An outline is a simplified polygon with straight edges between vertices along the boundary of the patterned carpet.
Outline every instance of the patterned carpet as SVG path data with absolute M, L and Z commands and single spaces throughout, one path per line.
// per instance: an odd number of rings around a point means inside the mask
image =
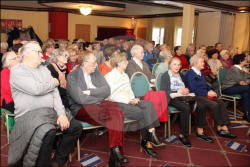
M 246 134 L 250 125 L 246 124 L 242 124 L 245 127 L 241 127 L 236 123 L 231 124 L 238 127 L 230 130 L 239 137 L 233 140 L 222 138 L 216 135 L 216 129 L 210 125 L 212 125 L 209 114 L 208 115 L 208 126 L 205 130 L 208 135 L 214 139 L 214 143 L 207 143 L 195 137 L 195 126 L 192 126 L 192 134 L 188 137 L 193 147 L 189 148 L 185 147 L 178 141 L 172 144 L 166 141 L 165 140 L 166 146 L 154 149 L 159 155 L 155 158 L 149 157 L 144 152 L 140 152 L 139 139 L 139 131 L 135 132 L 127 132 L 125 135 L 125 154 L 130 163 L 123 165 L 127 167 L 165 167 L 184 166 L 223 167 L 229 166 L 230 167 L 250 167 L 250 154 L 249 150 L 250 146 L 250 138 Z M 107 166 L 109 154 L 108 141 L 107 133 L 101 136 L 98 136 L 90 132 L 83 132 L 81 139 L 81 153 L 82 159 L 87 157 L 87 158 L 94 155 L 100 158 L 102 162 L 97 165 L 99 166 Z M 7 166 L 7 158 L 8 148 L 6 130 L 1 121 L 1 167 Z M 76 149 L 74 150 L 72 162 L 68 162 L 68 166 L 77 167 L 82 166 L 80 162 L 76 160 L 77 154 Z M 179 129 L 178 121 L 175 123 L 171 123 L 172 135 L 178 135 Z M 163 139 L 163 132 L 164 128 L 163 125 L 156 130 L 159 138 Z M 234 149 L 227 146 L 231 140 L 233 145 Z M 235 150 L 237 148 L 240 150 Z

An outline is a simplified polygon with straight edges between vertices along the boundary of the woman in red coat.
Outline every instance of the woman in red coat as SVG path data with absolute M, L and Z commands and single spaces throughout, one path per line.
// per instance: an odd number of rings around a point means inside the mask
M 174 49 L 175 54 L 174 57 L 176 57 L 180 59 L 181 61 L 182 66 L 180 70 L 185 69 L 189 70 L 190 66 L 189 63 L 186 58 L 183 54 L 182 47 L 180 46 L 176 46 Z

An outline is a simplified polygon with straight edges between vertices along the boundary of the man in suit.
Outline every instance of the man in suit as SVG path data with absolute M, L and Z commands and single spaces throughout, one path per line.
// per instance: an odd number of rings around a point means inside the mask
M 109 162 L 109 166 L 114 166 L 118 164 L 126 163 L 129 161 L 121 154 L 120 150 L 123 146 L 123 134 L 124 114 L 120 108 L 119 108 L 118 104 L 104 99 L 110 95 L 110 88 L 105 79 L 101 73 L 97 68 L 97 61 L 96 57 L 93 53 L 88 51 L 80 52 L 78 59 L 79 63 L 79 67 L 74 71 L 69 74 L 67 78 L 67 91 L 69 95 L 69 101 L 71 110 L 73 115 L 79 120 L 95 125 L 104 125 L 107 127 L 109 136 L 109 146 L 111 149 L 110 159 Z

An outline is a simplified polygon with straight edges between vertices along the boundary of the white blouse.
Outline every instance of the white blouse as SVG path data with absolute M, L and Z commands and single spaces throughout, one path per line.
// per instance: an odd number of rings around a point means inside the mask
M 121 74 L 115 67 L 112 71 L 105 75 L 105 78 L 109 85 L 111 90 L 111 92 L 110 96 L 106 99 L 116 102 L 124 103 L 128 104 L 131 100 L 135 99 L 135 97 L 131 87 L 129 78 L 127 74 L 123 72 L 123 74 Z

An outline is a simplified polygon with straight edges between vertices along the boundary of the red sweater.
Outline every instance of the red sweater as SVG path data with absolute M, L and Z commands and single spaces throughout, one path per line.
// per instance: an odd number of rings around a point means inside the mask
M 66 64 L 67 68 L 68 68 L 68 72 L 71 72 L 72 68 L 72 65 L 69 60 Z M 77 61 L 76 59 L 75 66 L 78 65 L 79 65 L 78 59 Z
M 1 72 L 1 105 L 2 107 L 2 102 L 4 98 L 6 103 L 7 104 L 13 101 L 12 94 L 11 95 L 11 90 L 9 81 L 10 79 L 10 70 L 7 68 L 3 68 Z
M 210 67 L 206 61 L 204 61 L 204 67 L 201 71 L 203 72 L 205 76 L 209 75 L 211 72 L 211 71 Z
M 180 55 L 180 56 L 176 54 L 173 56 L 176 57 L 180 59 L 182 64 L 182 66 L 180 70 L 185 69 L 189 69 L 190 67 L 190 66 L 185 56 L 184 55 Z

